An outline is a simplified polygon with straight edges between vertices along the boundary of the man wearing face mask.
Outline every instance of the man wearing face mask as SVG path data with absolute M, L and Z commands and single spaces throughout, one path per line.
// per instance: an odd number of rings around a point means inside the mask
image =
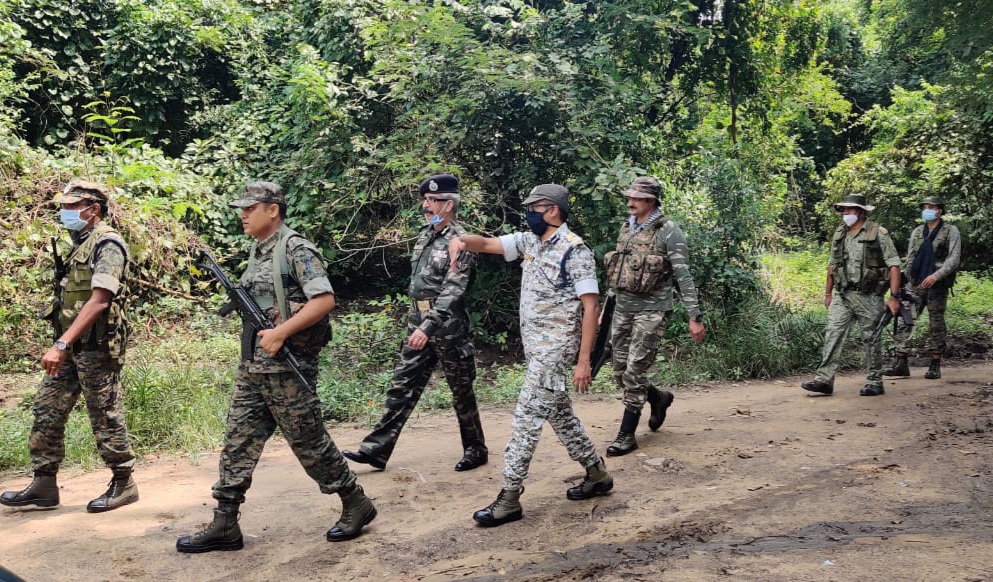
M 455 471 L 467 471 L 488 463 L 488 454 L 473 387 L 476 370 L 465 299 L 476 257 L 470 253 L 449 254 L 449 241 L 467 233 L 455 220 L 460 200 L 457 178 L 449 173 L 429 176 L 420 183 L 421 205 L 427 224 L 420 231 L 411 256 L 412 273 L 409 292 L 414 308 L 408 318 L 408 336 L 402 347 L 386 400 L 386 408 L 380 420 L 356 451 L 342 451 L 348 459 L 384 469 L 393 452 L 405 424 L 419 400 L 436 365 L 440 362 L 451 392 L 460 430 L 463 456 L 455 466 Z M 448 269 L 453 260 L 457 268 Z
M 40 360 L 45 375 L 33 404 L 34 420 L 29 443 L 34 479 L 24 490 L 4 492 L 0 498 L 0 504 L 13 507 L 29 506 L 54 507 L 61 501 L 56 476 L 64 455 L 64 436 L 66 422 L 79 396 L 83 395 L 100 456 L 113 473 L 107 492 L 87 504 L 87 512 L 104 512 L 138 501 L 138 490 L 131 476 L 135 459 L 125 423 L 121 374 L 128 332 L 125 314 L 126 286 L 129 264 L 128 248 L 122 237 L 104 220 L 108 207 L 108 188 L 93 182 L 77 180 L 70 183 L 59 198 L 61 223 L 69 230 L 74 246 L 66 258 L 63 272 L 57 273 L 59 294 L 42 316 L 53 323 L 56 340 Z
M 599 312 L 598 289 L 593 253 L 580 237 L 571 231 L 566 223 L 569 201 L 567 189 L 554 183 L 535 186 L 525 200 L 526 218 L 530 231 L 489 238 L 473 235 L 454 238 L 450 245 L 450 254 L 454 256 L 463 251 L 502 254 L 507 261 L 523 258 L 520 309 L 520 325 L 527 366 L 524 382 L 513 417 L 512 436 L 506 448 L 503 487 L 493 504 L 474 513 L 473 519 L 486 528 L 522 519 L 520 499 L 544 422 L 548 421 L 571 458 L 584 466 L 586 476 L 582 483 L 566 491 L 569 500 L 582 500 L 609 493 L 614 482 L 572 407 L 568 389 L 568 380 L 571 372 L 573 386 L 579 393 L 586 393 L 592 381 L 590 361 Z
M 930 367 L 924 376 L 928 379 L 941 378 L 940 366 L 946 335 L 945 314 L 949 289 L 953 286 L 961 257 L 961 237 L 958 228 L 947 223 L 942 219 L 944 204 L 939 196 L 924 197 L 919 207 L 924 224 L 915 228 L 911 234 L 904 271 L 911 287 L 909 291 L 919 297 L 929 313 L 929 333 L 924 347 L 931 355 Z M 882 373 L 886 376 L 909 377 L 910 371 L 908 362 L 909 350 L 907 344 L 913 328 L 898 328 L 895 335 L 894 360 L 890 367 Z
M 649 428 L 654 431 L 661 427 L 674 397 L 671 392 L 660 390 L 649 381 L 648 372 L 655 361 L 663 333 L 672 314 L 674 284 L 678 284 L 680 295 L 689 315 L 689 332 L 694 341 L 702 341 L 705 333 L 695 284 L 689 269 L 689 253 L 684 234 L 676 223 L 662 215 L 659 200 L 661 185 L 655 177 L 638 177 L 625 193 L 630 216 L 621 229 L 615 250 L 605 255 L 607 282 L 617 301 L 611 328 L 614 380 L 623 393 L 624 411 L 619 432 L 615 440 L 607 449 L 607 456 L 623 456 L 638 448 L 635 433 L 645 402 L 650 404 Z
M 845 195 L 840 203 L 834 204 L 844 223 L 838 227 L 832 238 L 825 293 L 825 305 L 829 309 L 821 362 L 815 374 L 814 380 L 803 383 L 802 388 L 808 391 L 831 396 L 839 358 L 849 331 L 855 323 L 859 325 L 865 350 L 867 373 L 866 383 L 859 393 L 863 396 L 875 396 L 884 394 L 882 379 L 882 341 L 880 337 L 873 338 L 873 333 L 887 307 L 895 314 L 899 313 L 900 271 L 900 260 L 888 231 L 880 225 L 868 220 L 868 215 L 875 207 L 866 204 L 866 196 L 859 194 Z M 884 302 L 883 298 L 888 288 L 891 296 Z

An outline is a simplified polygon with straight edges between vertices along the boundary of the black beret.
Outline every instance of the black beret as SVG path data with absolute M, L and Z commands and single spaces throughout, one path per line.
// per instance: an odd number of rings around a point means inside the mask
M 459 183 L 458 178 L 450 174 L 436 174 L 425 179 L 420 183 L 419 190 L 420 195 L 430 194 L 457 193 Z

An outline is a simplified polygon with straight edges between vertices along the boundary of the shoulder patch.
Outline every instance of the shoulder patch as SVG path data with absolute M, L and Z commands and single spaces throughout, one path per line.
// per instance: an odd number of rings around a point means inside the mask
M 583 238 L 571 231 L 565 233 L 565 238 L 571 245 L 576 246 L 580 246 L 584 244 Z

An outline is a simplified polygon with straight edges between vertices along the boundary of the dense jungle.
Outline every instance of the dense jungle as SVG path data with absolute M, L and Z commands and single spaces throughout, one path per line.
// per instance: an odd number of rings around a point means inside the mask
M 734 418 L 765 418 L 742 391 L 760 381 L 759 403 L 786 407 L 803 422 L 874 423 L 856 404 L 822 417 L 775 394 L 777 381 L 802 396 L 795 380 L 817 367 L 826 319 L 823 296 L 828 240 L 841 221 L 833 205 L 847 194 L 865 194 L 904 257 L 925 196 L 943 197 L 946 219 L 963 233 L 962 269 L 949 302 L 947 362 L 969 388 L 953 411 L 941 387 L 919 386 L 925 404 L 902 401 L 900 408 L 927 417 L 909 428 L 920 442 L 962 437 L 938 412 L 978 414 L 973 435 L 988 448 L 989 364 L 993 338 L 993 3 L 979 0 L 432 0 L 0 0 L 0 422 L 0 475 L 20 480 L 29 466 L 27 443 L 41 356 L 54 338 L 38 313 L 52 295 L 53 248 L 71 248 L 54 200 L 72 178 L 90 179 L 113 187 L 110 219 L 128 242 L 134 260 L 129 281 L 131 338 L 124 380 L 128 424 L 136 450 L 158 480 L 172 482 L 172 464 L 194 464 L 199 498 L 208 499 L 210 462 L 221 442 L 238 348 L 239 321 L 216 313 L 226 298 L 196 258 L 207 247 L 231 275 L 244 270 L 251 241 L 228 203 L 252 180 L 276 181 L 288 192 L 288 224 L 315 242 L 327 264 L 338 303 L 317 386 L 332 435 L 353 441 L 377 420 L 405 328 L 411 247 L 424 220 L 417 183 L 430 174 L 451 172 L 462 182 L 459 220 L 469 232 L 497 235 L 524 229 L 522 201 L 535 184 L 565 184 L 573 200 L 568 222 L 602 260 L 627 215 L 622 193 L 637 176 L 654 175 L 662 183 L 662 211 L 680 224 L 689 242 L 692 273 L 703 300 L 707 339 L 698 345 L 688 337 L 686 311 L 677 303 L 652 379 L 687 392 L 703 425 L 722 415 L 720 397 L 741 403 Z M 607 579 L 624 574 L 609 548 L 547 549 L 528 566 L 520 536 L 507 538 L 506 555 L 473 560 L 439 550 L 448 538 L 436 532 L 416 544 L 405 538 L 390 556 L 417 547 L 418 566 L 399 570 L 369 557 L 328 565 L 338 575 L 446 579 L 468 575 L 533 579 Z M 483 256 L 469 290 L 468 304 L 480 371 L 476 392 L 489 417 L 506 426 L 524 374 L 518 326 L 519 266 Z M 642 531 L 618 552 L 634 552 L 632 576 L 654 577 L 659 556 L 635 543 L 650 539 L 685 558 L 716 549 L 740 556 L 768 525 L 749 521 L 748 535 L 721 546 L 729 519 L 709 519 L 707 468 L 730 477 L 745 450 L 697 467 L 688 455 L 709 455 L 679 441 L 675 464 L 631 465 L 630 476 L 693 477 L 692 512 L 676 525 Z M 687 565 L 685 580 L 735 575 L 788 580 L 821 575 L 795 563 L 780 570 L 718 560 Z M 901 472 L 932 451 L 886 442 L 909 455 L 897 464 L 846 458 L 855 473 L 820 475 L 840 487 Z M 67 464 L 85 481 L 100 464 L 84 409 L 67 426 Z M 602 372 L 585 404 L 602 439 L 615 426 L 617 388 Z M 439 375 L 421 401 L 418 422 L 455 429 L 450 415 L 451 395 Z M 384 495 L 453 495 L 471 479 L 428 494 L 423 471 L 382 483 Z M 962 516 L 988 511 L 993 461 L 964 470 L 987 501 L 956 507 Z M 608 516 L 571 515 L 568 524 L 616 519 L 609 536 L 629 536 L 622 511 L 652 498 L 608 506 Z M 183 566 L 133 569 L 129 558 L 108 579 L 188 576 Z M 170 538 L 173 521 L 195 518 L 163 502 L 150 527 Z M 992 580 L 993 571 L 948 552 L 943 558 L 961 566 L 959 579 Z M 769 432 L 768 445 L 816 457 L 818 447 Z M 749 475 L 748 487 L 808 489 L 806 484 L 761 482 L 762 471 L 797 469 L 773 463 Z M 887 568 L 837 572 L 837 579 L 877 579 Z M 271 579 L 279 573 L 278 555 L 258 566 L 255 579 Z M 752 505 L 735 497 L 747 511 L 792 510 L 791 502 Z M 861 367 L 862 353 L 853 340 L 844 357 L 847 367 Z M 989 548 L 989 520 L 970 543 Z M 946 513 L 919 531 L 948 529 Z M 701 429 L 686 419 L 672 431 L 686 435 Z M 242 579 L 231 563 L 215 579 Z M 397 535 L 421 538 L 426 531 L 413 526 Z M 304 569 L 289 577 L 320 578 L 321 572 Z M 920 570 L 925 579 L 940 579 L 940 570 Z M 584 559 L 611 565 L 589 570 Z M 835 438 L 806 432 L 798 439 Z M 876 442 L 863 434 L 852 446 Z

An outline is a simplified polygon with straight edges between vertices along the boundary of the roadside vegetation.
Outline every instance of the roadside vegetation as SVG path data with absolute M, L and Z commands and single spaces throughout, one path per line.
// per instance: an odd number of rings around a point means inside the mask
M 227 203 L 250 180 L 275 180 L 289 192 L 289 224 L 320 247 L 342 301 L 319 387 L 329 421 L 374 421 L 402 335 L 410 247 L 423 218 L 415 185 L 427 174 L 450 171 L 461 179 L 460 221 L 472 232 L 499 234 L 522 228 L 521 197 L 538 183 L 564 183 L 574 199 L 568 223 L 601 256 L 612 247 L 625 209 L 621 193 L 637 175 L 656 175 L 663 186 L 662 209 L 685 229 L 705 309 L 708 340 L 699 346 L 688 339 L 684 314 L 676 308 L 657 376 L 664 386 L 804 373 L 816 365 L 823 326 L 824 242 L 838 223 L 832 204 L 848 192 L 866 193 L 903 253 L 922 196 L 940 194 L 964 239 L 964 269 L 948 312 L 960 355 L 981 353 L 989 344 L 993 234 L 993 4 L 976 0 L 824 0 L 417 1 L 407 0 L 11 0 L 0 4 L 0 289 L 0 373 L 31 373 L 51 336 L 35 314 L 51 293 L 51 238 L 64 254 L 70 246 L 56 219 L 53 198 L 74 176 L 104 182 L 116 190 L 111 219 L 131 245 L 132 346 L 125 378 L 131 429 L 141 454 L 175 450 L 193 455 L 217 445 L 230 388 L 236 322 L 216 318 L 217 290 L 195 264 L 198 249 L 207 246 L 231 274 L 242 272 L 249 243 Z M 487 355 L 478 388 L 484 403 L 512 403 L 521 380 L 517 314 L 520 268 L 490 257 L 481 259 L 468 300 L 476 339 Z M 0 469 L 25 466 L 31 392 L 23 402 L 0 412 Z M 74 415 L 67 444 L 72 464 L 94 462 L 86 420 Z M 449 406 L 446 388 L 425 394 L 424 409 Z M 594 391 L 612 393 L 609 373 L 601 373 Z

